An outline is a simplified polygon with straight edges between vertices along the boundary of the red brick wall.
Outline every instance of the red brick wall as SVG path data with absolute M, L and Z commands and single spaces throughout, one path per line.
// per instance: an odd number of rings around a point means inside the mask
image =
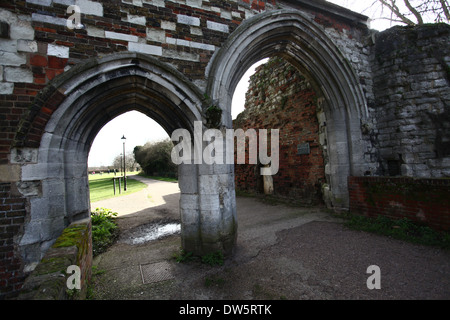
M 425 179 L 403 178 L 371 177 L 349 177 L 350 209 L 351 213 L 372 217 L 381 215 L 396 219 L 407 218 L 413 221 L 420 222 L 438 230 L 450 230 L 450 180 L 446 179 Z
M 14 195 L 10 183 L 0 183 L 0 299 L 4 296 L 8 297 L 6 293 L 20 290 L 25 277 L 22 271 L 22 261 L 15 255 L 14 250 L 13 235 L 17 234 L 22 227 L 25 219 L 25 200 L 21 197 Z
M 278 2 L 274 0 L 205 1 L 204 7 L 193 7 L 174 1 L 166 1 L 165 7 L 158 7 L 144 1 L 141 6 L 133 5 L 131 0 L 115 1 L 100 0 L 92 2 L 102 4 L 103 16 L 82 13 L 81 21 L 87 29 L 69 30 L 65 25 L 55 24 L 51 20 L 68 19 L 67 6 L 56 2 L 49 6 L 37 2 L 15 1 L 1 1 L 0 10 L 7 10 L 19 17 L 27 17 L 34 33 L 31 41 L 36 45 L 36 49 L 7 53 L 11 55 L 18 55 L 26 61 L 22 64 L 13 66 L 30 72 L 31 79 L 21 82 L 15 81 L 12 94 L 0 94 L 0 164 L 8 164 L 8 156 L 12 147 L 38 147 L 43 129 L 54 109 L 44 107 L 42 101 L 35 101 L 37 94 L 66 69 L 82 63 L 86 59 L 128 50 L 127 41 L 91 34 L 87 31 L 93 29 L 137 37 L 143 43 L 181 54 L 198 56 L 198 61 L 190 61 L 163 55 L 158 58 L 164 62 L 168 62 L 192 80 L 204 80 L 205 70 L 215 51 L 182 45 L 187 42 L 209 45 L 220 48 L 232 32 L 250 15 L 277 8 Z M 311 14 L 315 22 L 327 28 L 336 30 L 345 38 L 357 38 L 361 31 L 355 26 L 351 29 L 345 19 L 339 18 L 329 13 L 301 3 L 289 2 L 293 7 Z M 192 33 L 187 25 L 177 24 L 177 15 L 185 15 L 200 19 L 199 33 Z M 50 44 L 69 49 L 68 57 L 63 58 L 47 54 Z M 229 32 L 220 32 L 206 27 L 207 21 L 229 26 Z M 146 26 L 126 21 L 127 14 L 146 17 Z M 147 35 L 147 30 L 163 32 L 166 39 L 162 42 Z M 176 24 L 175 30 L 163 29 L 162 21 Z M 31 18 L 33 14 L 48 18 L 47 23 Z M 177 39 L 177 45 L 168 40 Z M 8 78 L 0 81 L 9 82 Z M 226 16 L 232 13 L 231 18 Z M 338 10 L 332 6 L 333 11 Z M 31 122 L 33 127 L 29 128 Z
M 39 147 L 43 129 L 61 101 L 55 91 L 53 97 L 45 96 L 45 101 L 37 101 L 36 95 L 49 85 L 51 80 L 63 73 L 65 69 L 83 63 L 83 60 L 114 53 L 128 51 L 128 41 L 87 34 L 89 28 L 96 28 L 100 30 L 138 37 L 144 43 L 182 54 L 199 56 L 197 62 L 163 56 L 158 58 L 164 62 L 169 62 L 190 79 L 195 80 L 204 79 L 204 71 L 212 56 L 214 51 L 174 44 L 167 42 L 157 42 L 146 34 L 147 30 L 164 31 L 167 38 L 178 39 L 220 47 L 245 18 L 245 12 L 241 10 L 236 2 L 224 1 L 215 1 L 214 5 L 219 12 L 194 8 L 175 2 L 166 2 L 166 8 L 145 4 L 141 7 L 132 5 L 130 1 L 98 1 L 103 7 L 103 16 L 81 14 L 81 22 L 88 28 L 70 30 L 66 26 L 32 20 L 32 14 L 37 14 L 54 19 L 66 19 L 71 15 L 66 12 L 68 6 L 55 3 L 49 6 L 23 1 L 8 2 L 3 0 L 0 4 L 0 10 L 10 10 L 13 14 L 27 16 L 34 32 L 33 42 L 37 45 L 33 52 L 16 52 L 7 54 L 20 56 L 25 62 L 19 67 L 24 71 L 30 71 L 33 77 L 23 82 L 15 82 L 13 92 L 9 94 L 0 94 L 0 164 L 8 164 L 8 156 L 12 147 Z M 176 30 L 166 30 L 161 27 L 162 20 L 176 24 L 179 13 L 201 19 L 201 35 L 191 33 L 189 26 L 180 24 L 176 25 Z M 66 59 L 48 54 L 48 48 L 51 44 L 69 49 L 69 55 Z M 148 23 L 144 26 L 125 21 L 127 14 L 125 9 L 129 14 L 146 17 Z M 220 32 L 206 28 L 207 20 L 229 26 L 229 32 Z M 244 1 L 255 10 L 265 10 L 267 1 L 250 1 Z M 221 17 L 221 11 L 232 11 L 236 13 L 231 20 Z M 0 82 L 7 80 L 0 78 Z
M 280 129 L 280 160 L 279 171 L 273 178 L 275 195 L 289 198 L 304 203 L 311 204 L 321 202 L 321 184 L 325 181 L 323 152 L 319 140 L 319 125 L 317 115 L 317 97 L 308 80 L 293 67 L 279 58 L 269 60 L 268 64 L 259 68 L 257 72 L 252 78 L 246 100 L 246 111 L 237 117 L 234 123 L 234 128 L 251 129 Z M 262 178 L 256 165 L 236 165 L 235 171 L 236 189 L 251 192 L 262 192 Z M 310 155 L 297 155 L 298 144 L 309 143 L 311 151 Z
M 262 1 L 258 0 L 242 0 L 242 2 L 250 5 L 252 9 L 262 11 L 266 9 L 266 3 L 273 4 L 271 5 L 276 5 L 276 1 L 274 0 L 266 0 Z

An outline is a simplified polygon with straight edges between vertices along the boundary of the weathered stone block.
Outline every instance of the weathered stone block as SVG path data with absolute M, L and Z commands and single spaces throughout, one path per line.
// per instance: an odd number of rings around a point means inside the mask
M 190 7 L 197 8 L 202 8 L 202 2 L 204 1 L 200 0 L 186 0 L 186 5 Z
M 0 182 L 14 182 L 19 181 L 21 177 L 20 171 L 20 166 L 16 165 L 10 166 L 12 165 L 0 165 Z M 1 89 L 1 84 L 0 87 Z
M 199 202 L 199 195 L 195 194 L 191 194 L 181 193 L 180 198 L 180 208 L 184 210 L 184 209 L 189 210 L 198 210 L 199 208 L 200 203 Z
M 161 22 L 161 28 L 167 30 L 175 31 L 176 29 L 176 23 L 174 22 L 164 20 L 162 21 Z
M 47 55 L 49 56 L 53 56 L 61 58 L 69 58 L 69 52 L 70 48 L 68 47 L 57 45 L 52 44 L 48 44 Z
M 133 24 L 136 24 L 144 26 L 146 25 L 146 18 L 145 16 L 141 16 L 128 14 L 126 19 L 123 19 L 126 21 Z
M 67 24 L 67 19 L 55 17 L 38 13 L 32 13 L 32 21 L 34 21 L 52 24 L 56 25 L 63 26 L 65 27 Z
M 86 29 L 88 36 L 96 37 L 101 38 L 105 38 L 105 30 L 101 28 L 95 27 L 87 24 Z
M 211 21 L 207 21 L 207 28 L 212 30 L 217 31 L 224 33 L 229 33 L 229 26 L 225 24 L 215 22 Z
M 0 51 L 0 60 L 2 61 L 2 65 L 7 66 L 20 66 L 26 63 L 26 57 L 25 55 L 21 53 L 17 53 Z
M 5 39 L 1 39 L 0 37 L 0 47 L 2 51 L 9 52 L 13 52 L 13 53 L 17 52 L 17 40 Z
M 38 5 L 47 6 L 47 7 L 51 6 L 53 0 L 26 0 L 27 3 L 37 4 Z
M 150 45 L 132 42 L 131 41 L 128 45 L 128 49 L 130 52 L 134 52 L 148 54 L 157 56 L 161 56 L 162 54 L 162 48 L 157 46 Z
M 0 82 L 0 94 L 9 95 L 13 93 L 14 88 L 14 84 L 12 83 Z
M 166 32 L 162 30 L 158 30 L 152 29 L 147 28 L 147 40 L 152 41 L 159 42 L 163 43 L 166 42 Z
M 221 206 L 220 202 L 220 198 L 219 194 L 212 194 L 210 195 L 200 195 L 199 197 L 201 210 L 204 211 L 212 211 L 219 210 Z
M 109 31 L 105 31 L 105 37 L 110 39 L 114 39 L 132 42 L 138 42 L 138 37 L 134 35 L 132 35 L 121 33 Z
M 19 18 L 16 22 L 11 25 L 10 34 L 10 38 L 20 40 L 18 39 L 29 40 L 34 40 L 35 31 L 31 24 L 31 22 L 29 21 L 22 20 Z
M 6 81 L 10 82 L 21 83 L 33 83 L 34 79 L 33 74 L 29 69 L 14 67 L 5 67 L 4 72 L 4 76 Z
M 32 40 L 26 40 L 20 39 L 18 40 L 17 41 L 17 50 L 21 52 L 37 52 L 38 50 L 37 42 Z
M 41 182 L 39 181 L 30 181 L 26 182 L 19 182 L 17 183 L 17 187 L 19 191 L 23 196 L 28 197 L 36 197 L 42 194 L 41 186 Z
M 177 22 L 181 24 L 184 24 L 192 26 L 200 26 L 200 19 L 196 17 L 188 16 L 179 14 L 178 16 L 177 14 Z
M 158 54 L 167 57 L 172 59 L 185 61 L 198 62 L 200 61 L 200 58 L 198 54 L 194 54 L 186 52 L 181 52 L 173 50 L 163 49 L 161 54 Z
M 103 16 L 103 6 L 101 3 L 88 0 L 77 0 L 75 4 L 79 6 L 81 11 L 81 13 L 88 15 Z

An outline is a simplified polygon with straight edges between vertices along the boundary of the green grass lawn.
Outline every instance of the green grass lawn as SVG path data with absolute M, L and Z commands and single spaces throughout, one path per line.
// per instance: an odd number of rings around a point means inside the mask
M 89 175 L 89 179 L 90 197 L 91 203 L 120 196 L 127 195 L 140 191 L 147 187 L 146 184 L 133 179 L 131 175 L 130 178 L 127 173 L 127 190 L 126 193 L 123 189 L 123 179 L 121 182 L 122 193 L 120 195 L 119 190 L 118 181 L 116 181 L 116 195 L 114 195 L 114 191 L 112 178 L 116 176 L 113 173 L 111 174 L 101 174 Z M 116 177 L 119 177 L 119 173 L 118 175 Z
M 141 172 L 139 175 L 140 176 L 151 179 L 158 180 L 158 181 L 171 182 L 175 183 L 178 182 L 178 179 L 174 178 L 164 177 L 151 176 L 145 175 L 145 174 Z

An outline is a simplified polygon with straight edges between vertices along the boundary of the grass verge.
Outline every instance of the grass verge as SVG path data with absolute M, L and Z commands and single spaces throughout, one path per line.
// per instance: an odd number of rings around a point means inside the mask
M 445 249 L 450 249 L 450 232 L 440 232 L 430 228 L 430 227 L 416 223 L 406 218 L 396 220 L 383 216 L 379 216 L 375 218 L 370 218 L 362 216 L 353 215 L 349 215 L 346 220 L 345 225 L 351 229 L 374 233 L 417 244 L 439 247 Z
M 123 191 L 123 179 L 121 183 L 122 193 L 119 193 L 119 189 L 118 182 L 116 184 L 116 195 L 114 195 L 113 180 L 114 174 L 105 174 L 101 175 L 98 174 L 94 175 L 90 175 L 89 179 L 90 197 L 91 203 L 116 197 L 120 196 L 127 195 L 140 191 L 147 187 L 146 184 L 139 181 L 133 179 L 132 176 L 127 177 L 127 191 Z

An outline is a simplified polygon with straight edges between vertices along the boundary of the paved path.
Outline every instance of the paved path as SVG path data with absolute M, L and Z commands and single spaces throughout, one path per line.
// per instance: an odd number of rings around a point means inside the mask
M 149 188 L 140 195 L 125 197 L 127 201 L 106 203 L 107 207 L 117 205 L 130 210 L 135 206 L 139 211 L 123 215 L 118 219 L 122 234 L 118 242 L 105 253 L 95 258 L 93 264 L 105 273 L 94 277 L 94 298 L 99 299 L 123 300 L 127 299 L 176 300 L 237 299 L 317 299 L 321 300 L 340 299 L 450 299 L 450 251 L 415 245 L 368 233 L 349 230 L 337 219 L 321 208 L 299 208 L 280 205 L 267 205 L 254 198 L 237 198 L 237 205 L 239 229 L 237 243 L 234 254 L 222 267 L 211 267 L 196 261 L 185 263 L 176 263 L 172 256 L 180 250 L 181 240 L 178 234 L 156 241 L 135 245 L 126 241 L 130 234 L 142 230 L 142 226 L 166 219 L 180 219 L 177 209 L 179 194 L 172 194 L 174 186 L 163 183 L 149 182 Z M 377 265 L 381 270 L 381 290 L 368 290 L 367 285 L 367 267 Z M 155 206 L 142 209 L 152 202 L 145 198 L 146 193 L 155 197 Z M 153 273 L 167 276 L 166 280 L 155 282 Z M 167 187 L 169 194 L 165 196 L 162 191 Z M 133 203 L 141 198 L 142 204 Z
M 179 193 L 180 191 L 178 183 L 159 181 L 142 177 L 137 175 L 127 177 L 146 183 L 148 187 L 138 192 L 128 195 L 124 195 L 109 199 L 96 202 L 91 204 L 91 210 L 95 210 L 95 208 L 104 207 L 112 210 L 122 217 L 128 215 L 147 210 L 151 211 L 150 209 L 160 206 L 165 205 L 171 210 L 178 210 Z M 171 197 L 171 201 L 167 204 L 167 198 Z

